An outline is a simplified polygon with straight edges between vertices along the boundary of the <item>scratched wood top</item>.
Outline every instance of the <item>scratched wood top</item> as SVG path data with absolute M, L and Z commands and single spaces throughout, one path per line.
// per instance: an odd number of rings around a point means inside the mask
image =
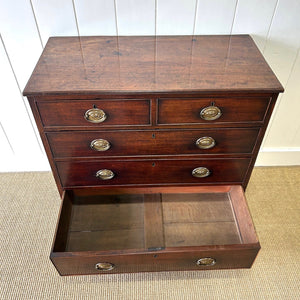
M 79 94 L 156 93 L 223 92 L 282 92 L 283 88 L 264 59 L 250 36 L 246 35 L 228 36 L 146 36 L 138 37 L 134 36 L 122 37 L 54 37 L 50 38 L 24 91 L 24 95 L 37 95 L 78 93 Z

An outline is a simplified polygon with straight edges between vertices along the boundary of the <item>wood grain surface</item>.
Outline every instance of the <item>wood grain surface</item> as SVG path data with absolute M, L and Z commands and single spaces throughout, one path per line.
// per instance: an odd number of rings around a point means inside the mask
M 282 92 L 283 88 L 267 64 L 250 36 L 246 35 L 238 35 L 234 36 L 178 36 L 110 37 L 55 37 L 49 39 L 42 56 L 37 65 L 24 91 L 24 95 L 35 95 L 77 93 L 83 94 L 120 93 L 137 93 L 142 92 L 155 93 L 159 92 L 218 91 L 249 91 Z
M 105 101 L 94 100 L 90 101 L 61 101 L 37 102 L 37 108 L 40 113 L 42 120 L 43 126 L 74 126 L 72 127 L 84 126 L 88 127 L 97 126 L 98 128 L 121 125 L 149 125 L 150 121 L 150 100 L 114 100 L 110 99 Z M 106 115 L 105 121 L 100 123 L 91 123 L 84 118 L 86 111 L 95 108 L 103 110 Z
M 158 99 L 158 124 L 207 124 L 207 126 L 213 123 L 223 124 L 224 123 L 230 123 L 237 124 L 243 122 L 263 122 L 265 115 L 267 109 L 271 98 L 267 97 L 262 98 L 258 97 L 245 97 L 235 98 L 231 96 L 227 98 L 210 98 L 176 99 Z M 200 113 L 203 109 L 212 105 L 212 104 L 220 109 L 222 114 L 217 120 L 205 120 L 200 117 Z
M 55 239 L 51 258 L 61 275 L 80 274 L 101 274 L 100 270 L 95 270 L 95 264 L 101 262 L 109 262 L 116 267 L 112 270 L 103 273 L 115 273 L 145 271 L 178 270 L 191 270 L 250 267 L 260 247 L 256 237 L 254 228 L 246 206 L 244 194 L 241 187 L 221 190 L 211 187 L 203 193 L 195 193 L 195 189 L 191 188 L 184 193 L 169 193 L 167 188 L 164 193 L 147 194 L 107 195 L 85 189 L 85 195 L 72 191 L 66 191 L 58 224 L 58 232 Z M 216 260 L 216 264 L 211 266 L 197 266 L 196 261 L 202 257 L 211 257 Z M 240 227 L 244 236 L 252 237 L 248 239 L 241 239 Z M 238 201 L 231 201 L 232 198 L 238 198 Z
M 194 160 L 180 159 L 172 160 L 148 160 L 100 161 L 96 160 L 90 161 L 58 161 L 57 164 L 58 171 L 63 188 L 73 188 L 87 186 L 116 186 L 153 185 L 161 185 L 165 184 L 178 185 L 191 184 L 195 185 L 228 183 L 241 184 L 244 178 L 250 162 L 250 158 L 211 159 L 204 159 Z M 205 167 L 209 169 L 211 173 L 208 177 L 202 178 L 197 178 L 192 176 L 193 169 L 199 167 Z M 97 170 L 108 169 L 113 171 L 115 175 L 111 180 L 102 180 L 96 177 Z
M 149 156 L 160 155 L 190 155 L 233 154 L 244 153 L 251 154 L 260 128 L 241 128 L 225 129 L 219 128 L 217 129 L 206 129 L 200 130 L 194 129 L 173 131 L 175 130 L 145 130 L 97 131 L 55 132 L 47 132 L 46 134 L 54 158 L 86 157 L 135 156 L 141 156 L 145 155 Z M 215 141 L 216 145 L 210 149 L 201 149 L 196 146 L 196 142 L 200 137 L 212 137 Z M 106 139 L 110 144 L 110 148 L 105 151 L 99 151 L 93 150 L 90 146 L 91 142 L 96 139 Z

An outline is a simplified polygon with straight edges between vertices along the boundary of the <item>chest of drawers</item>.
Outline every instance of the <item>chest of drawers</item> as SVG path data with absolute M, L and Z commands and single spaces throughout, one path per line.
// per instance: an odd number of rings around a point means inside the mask
M 62 200 L 62 205 L 50 258 L 61 275 L 173 270 L 195 270 L 251 267 L 260 247 L 243 192 L 247 185 L 269 120 L 278 95 L 284 90 L 248 35 L 231 36 L 100 37 L 64 37 L 50 38 L 24 91 L 30 103 Z

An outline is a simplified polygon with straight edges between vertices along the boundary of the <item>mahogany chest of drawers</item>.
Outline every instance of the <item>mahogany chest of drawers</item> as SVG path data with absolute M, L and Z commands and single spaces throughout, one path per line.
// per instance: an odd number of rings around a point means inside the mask
M 61 275 L 173 270 L 200 270 L 250 267 L 260 248 L 243 193 L 246 187 L 277 97 L 283 88 L 248 35 L 230 36 L 85 37 L 58 37 L 50 38 L 24 91 L 30 103 L 62 200 L 62 204 L 50 259 Z

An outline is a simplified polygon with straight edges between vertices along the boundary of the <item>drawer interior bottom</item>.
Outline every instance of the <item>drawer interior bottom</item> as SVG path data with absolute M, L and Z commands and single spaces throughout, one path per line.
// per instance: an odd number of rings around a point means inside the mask
M 238 219 L 242 217 L 241 206 L 236 204 L 237 196 L 224 188 L 224 191 L 218 192 L 187 193 L 173 192 L 122 194 L 98 194 L 86 195 L 82 192 L 76 193 L 76 190 L 66 192 L 54 248 L 54 252 L 106 251 L 131 249 L 141 251 L 153 251 L 173 247 L 183 247 L 213 245 L 243 244 L 255 239 L 247 228 L 240 228 Z

